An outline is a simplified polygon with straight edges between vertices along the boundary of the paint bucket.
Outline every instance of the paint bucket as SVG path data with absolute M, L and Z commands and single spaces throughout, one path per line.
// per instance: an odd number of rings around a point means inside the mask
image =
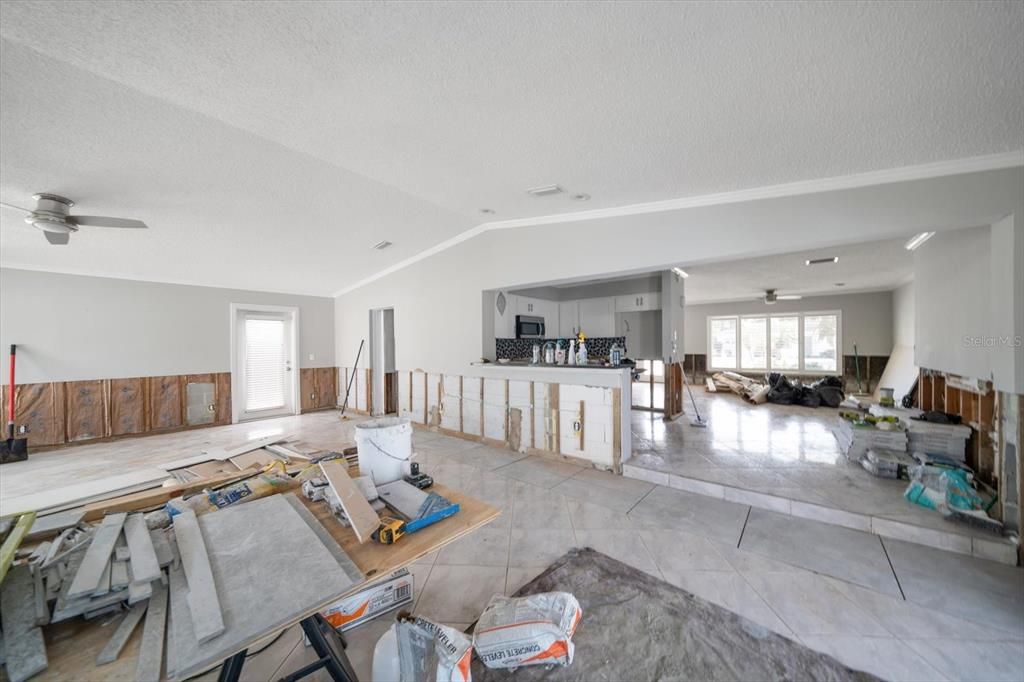
M 363 476 L 370 475 L 375 485 L 380 485 L 399 480 L 408 474 L 409 464 L 412 454 L 412 428 L 410 420 L 394 417 L 386 417 L 356 424 L 355 434 L 360 472 Z
M 895 405 L 894 398 L 894 388 L 889 388 L 879 387 L 879 404 L 888 407 L 892 407 Z

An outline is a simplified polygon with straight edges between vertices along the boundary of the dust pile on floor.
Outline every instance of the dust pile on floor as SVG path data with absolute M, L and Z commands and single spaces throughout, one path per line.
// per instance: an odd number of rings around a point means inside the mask
M 589 548 L 572 550 L 517 592 L 515 596 L 552 591 L 565 591 L 574 594 L 583 609 L 583 618 L 573 638 L 576 660 L 568 667 L 527 666 L 514 671 L 490 670 L 474 659 L 471 677 L 476 680 L 580 680 L 770 680 L 861 681 L 878 680 L 873 675 L 848 668 L 831 657 L 821 654 L 772 632 L 744 618 Z

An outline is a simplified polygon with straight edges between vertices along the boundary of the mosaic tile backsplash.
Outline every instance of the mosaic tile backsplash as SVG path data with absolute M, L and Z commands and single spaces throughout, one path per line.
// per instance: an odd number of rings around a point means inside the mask
M 557 339 L 530 339 L 496 338 L 496 358 L 513 360 L 530 359 L 532 352 L 532 346 L 537 343 L 542 346 L 547 341 L 557 341 Z M 587 337 L 586 344 L 589 358 L 596 359 L 609 358 L 611 348 L 614 343 L 618 343 L 621 347 L 625 348 L 625 337 Z M 568 340 L 563 339 L 563 347 L 568 349 Z

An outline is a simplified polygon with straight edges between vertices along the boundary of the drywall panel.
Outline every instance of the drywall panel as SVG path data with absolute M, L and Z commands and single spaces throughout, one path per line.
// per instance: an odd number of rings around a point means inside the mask
M 460 377 L 449 375 L 443 376 L 442 393 L 441 427 L 445 429 L 456 431 L 460 431 L 460 412 L 461 408 L 460 387 Z
M 554 428 L 550 422 L 549 413 L 548 384 L 541 382 L 533 382 L 533 415 L 531 447 L 544 450 L 547 439 L 548 430 Z
M 506 381 L 502 379 L 484 379 L 484 437 L 502 441 L 506 440 L 506 423 L 507 419 L 506 398 Z
M 616 335 L 625 337 L 625 356 L 636 359 L 662 359 L 662 313 L 660 309 L 654 311 L 641 311 L 616 314 Z
M 842 330 L 843 354 L 853 355 L 853 345 L 856 344 L 859 356 L 876 355 L 889 356 L 893 347 L 893 296 L 891 291 L 830 296 L 815 296 L 793 301 L 781 301 L 769 306 L 758 300 L 744 302 L 716 303 L 686 306 L 685 350 L 687 354 L 707 354 L 707 317 L 722 315 L 779 314 L 783 313 L 842 310 Z
M 325 298 L 70 275 L 1 268 L 0 273 L 0 346 L 18 343 L 17 368 L 19 382 L 28 383 L 231 371 L 229 309 L 231 303 L 295 306 L 300 308 L 299 355 L 300 367 L 334 365 L 334 306 L 331 298 Z M 6 354 L 0 361 L 6 377 L 7 361 Z
M 411 372 L 403 371 L 398 371 L 398 390 L 399 394 L 398 403 L 398 413 L 402 418 L 412 419 L 411 402 L 411 387 L 410 382 Z
M 369 403 L 368 388 L 370 384 L 367 369 L 363 367 L 358 367 L 353 370 L 355 377 L 352 390 L 355 400 L 355 408 L 362 411 L 369 411 Z
M 1008 216 L 991 225 L 991 268 L 989 306 L 991 329 L 994 341 L 990 347 L 994 389 L 1007 392 L 1024 393 L 1024 216 Z
M 463 432 L 471 435 L 481 435 L 481 386 L 482 380 L 478 377 L 464 377 L 463 382 Z
M 435 425 L 435 421 L 441 417 L 439 412 L 441 400 L 441 375 L 437 374 L 428 374 L 426 394 L 427 398 L 427 405 L 428 423 Z

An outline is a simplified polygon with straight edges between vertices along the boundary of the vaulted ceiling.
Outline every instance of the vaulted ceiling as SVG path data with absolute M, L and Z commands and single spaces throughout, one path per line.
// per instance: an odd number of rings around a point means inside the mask
M 35 191 L 67 194 L 84 213 L 143 218 L 149 231 L 82 231 L 68 247 L 52 247 L 13 210 L 0 211 L 0 264 L 242 288 L 329 294 L 485 222 L 622 206 L 1024 149 L 1024 3 L 631 3 L 27 2 L 7 0 L 0 8 L 0 201 L 26 207 Z M 557 183 L 567 191 L 545 199 L 528 196 L 524 189 Z M 384 252 L 370 249 L 383 238 L 395 244 Z

